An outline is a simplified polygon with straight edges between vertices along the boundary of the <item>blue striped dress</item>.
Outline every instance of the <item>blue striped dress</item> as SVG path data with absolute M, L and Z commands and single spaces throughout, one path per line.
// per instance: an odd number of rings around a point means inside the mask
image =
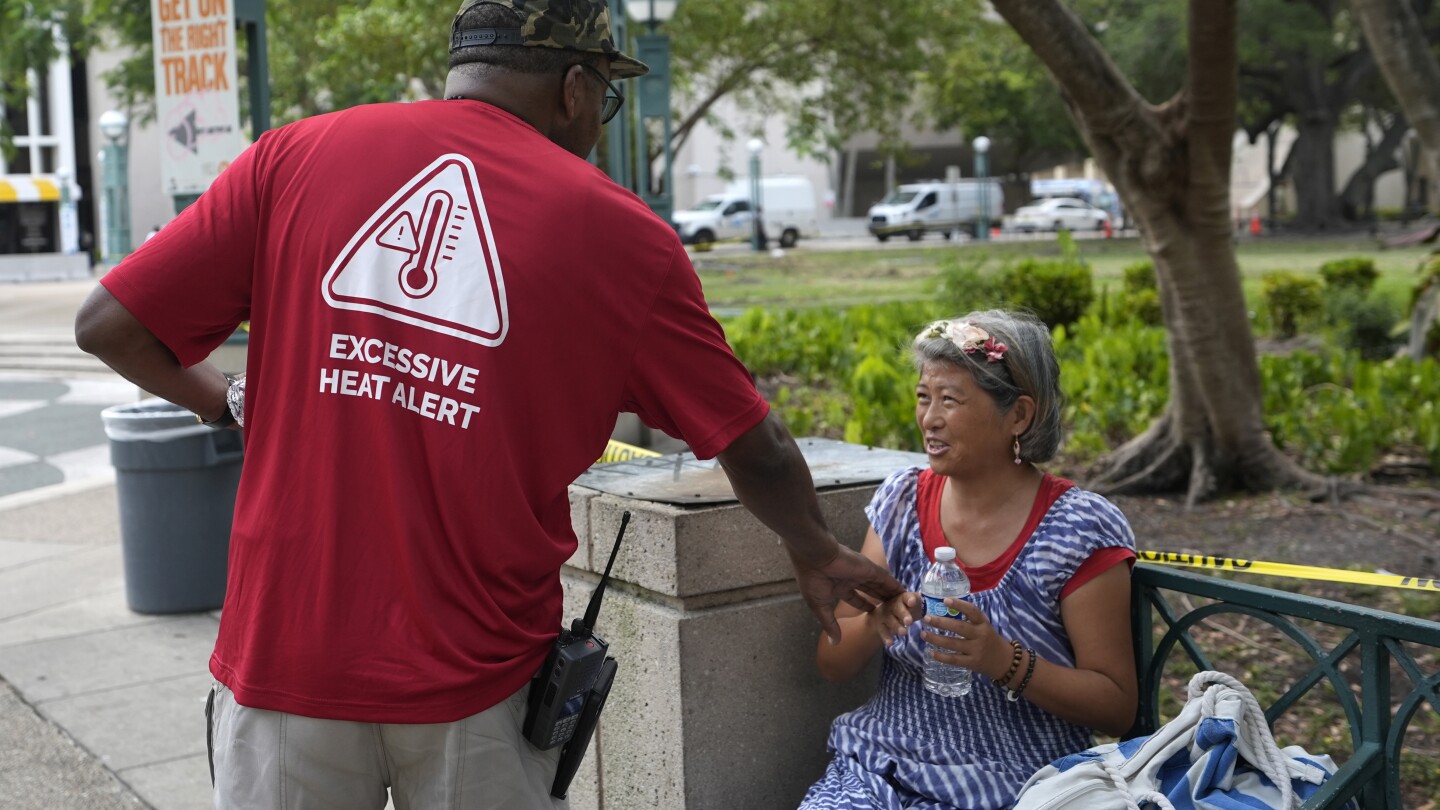
M 1023 783 L 1035 772 L 1055 759 L 1091 746 L 1090 731 L 1058 719 L 1023 699 L 1013 702 L 985 676 L 976 673 L 970 695 L 946 699 L 923 689 L 921 623 L 915 623 L 901 641 L 885 649 L 878 691 L 867 704 L 834 720 L 828 746 L 834 756 L 823 777 L 806 794 L 801 810 L 987 810 L 1010 807 Z M 1072 486 L 1053 503 L 996 586 L 970 597 L 1004 639 L 1018 639 L 1048 661 L 1073 667 L 1074 657 L 1060 616 L 1060 592 L 1073 573 L 1096 550 L 1109 547 L 1134 548 L 1133 533 L 1121 512 L 1105 498 Z M 891 572 L 909 589 L 917 592 L 928 563 L 921 539 L 917 500 L 918 467 L 893 473 L 879 488 L 865 511 L 883 544 Z

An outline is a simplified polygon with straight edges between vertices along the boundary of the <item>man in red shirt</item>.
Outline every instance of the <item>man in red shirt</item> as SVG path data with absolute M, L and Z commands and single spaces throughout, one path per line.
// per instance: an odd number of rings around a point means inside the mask
M 901 592 L 888 573 L 836 542 L 822 519 L 804 458 L 727 346 L 674 230 L 584 160 L 622 99 L 611 80 L 643 74 L 647 67 L 614 49 L 604 0 L 465 0 L 453 24 L 447 100 L 364 106 L 307 120 L 264 134 L 184 213 L 109 274 L 77 315 L 77 341 L 135 383 L 221 427 L 228 423 L 227 379 L 203 359 L 245 319 L 251 323 L 243 417 L 248 452 L 237 500 L 223 618 L 213 658 L 216 804 L 224 807 L 381 807 L 390 786 L 400 807 L 549 807 L 556 751 L 537 751 L 518 734 L 528 683 L 545 658 L 562 620 L 559 568 L 575 549 L 567 486 L 599 456 L 621 410 L 686 441 L 700 458 L 718 457 L 742 503 L 787 543 L 802 594 L 829 635 L 839 637 L 831 610 L 839 598 L 861 607 Z

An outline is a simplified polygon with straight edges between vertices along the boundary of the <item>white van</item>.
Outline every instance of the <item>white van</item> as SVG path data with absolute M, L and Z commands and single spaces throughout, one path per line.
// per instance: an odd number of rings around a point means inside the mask
M 753 228 L 749 182 L 742 180 L 731 183 L 723 193 L 708 196 L 692 209 L 673 212 L 672 222 L 684 243 L 703 248 L 715 242 L 732 240 L 743 241 L 752 238 Z M 809 238 L 818 235 L 818 217 L 814 190 L 808 178 L 799 176 L 773 176 L 761 178 L 761 204 L 766 240 L 777 239 L 782 247 L 793 247 L 801 237 Z
M 981 181 L 972 179 L 951 183 L 931 181 L 900 185 L 882 200 L 870 208 L 867 216 L 869 232 L 882 242 L 894 235 L 904 233 L 912 241 L 919 241 L 928 230 L 942 232 L 947 239 L 962 229 L 976 235 L 979 223 L 983 187 L 988 222 L 1000 225 L 1003 209 L 1003 192 L 998 182 L 991 180 Z

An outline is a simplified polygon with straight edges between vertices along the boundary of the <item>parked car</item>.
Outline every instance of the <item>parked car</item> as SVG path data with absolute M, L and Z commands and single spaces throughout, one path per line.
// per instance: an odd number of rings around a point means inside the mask
M 1035 200 L 1017 210 L 1006 222 L 1006 229 L 1023 231 L 1102 230 L 1109 219 L 1109 213 L 1078 198 L 1048 198 Z

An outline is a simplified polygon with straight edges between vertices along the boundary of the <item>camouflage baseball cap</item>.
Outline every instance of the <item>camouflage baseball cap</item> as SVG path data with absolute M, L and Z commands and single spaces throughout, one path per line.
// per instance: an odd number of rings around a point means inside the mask
M 624 79 L 646 74 L 649 70 L 647 65 L 620 52 L 613 42 L 606 0 L 463 0 L 452 24 L 451 53 L 462 48 L 487 45 L 517 45 L 563 49 L 609 56 L 612 79 Z M 494 5 L 514 10 L 524 21 L 520 28 L 485 28 L 462 30 L 459 22 L 466 11 L 480 4 Z

